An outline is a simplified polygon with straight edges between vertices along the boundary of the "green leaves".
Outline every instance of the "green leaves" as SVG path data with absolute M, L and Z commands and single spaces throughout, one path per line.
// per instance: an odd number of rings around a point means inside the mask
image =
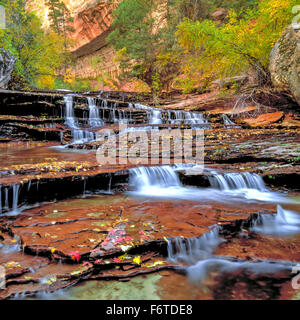
M 260 85 L 266 84 L 270 79 L 268 71 L 269 57 L 271 51 L 275 43 L 287 25 L 291 22 L 292 16 L 292 8 L 296 2 L 295 0 L 262 0 L 256 2 L 256 6 L 243 10 L 245 11 L 230 10 L 227 18 L 225 22 L 221 24 L 211 20 L 195 21 L 185 19 L 179 24 L 176 36 L 181 47 L 185 50 L 183 59 L 185 62 L 182 69 L 186 76 L 188 84 L 193 79 L 202 87 L 211 81 L 220 78 L 233 76 L 251 70 Z

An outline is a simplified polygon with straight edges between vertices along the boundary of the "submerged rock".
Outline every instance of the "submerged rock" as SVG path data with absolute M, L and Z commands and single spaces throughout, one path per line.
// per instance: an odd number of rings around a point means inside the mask
M 280 90 L 289 91 L 293 96 L 296 102 L 300 105 L 300 45 L 299 47 L 300 39 L 300 28 L 290 25 L 284 32 L 275 45 L 271 53 L 270 60 L 270 71 L 273 84 Z

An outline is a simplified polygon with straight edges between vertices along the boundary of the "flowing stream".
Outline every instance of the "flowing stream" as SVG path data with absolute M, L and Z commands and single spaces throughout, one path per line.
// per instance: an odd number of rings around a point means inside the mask
M 128 169 L 129 173 L 129 190 L 123 193 L 124 198 L 136 201 L 154 201 L 159 205 L 164 202 L 188 202 L 191 206 L 195 204 L 224 205 L 241 208 L 251 205 L 276 205 L 278 213 L 270 214 L 264 214 L 258 213 L 250 231 L 263 236 L 282 237 L 289 237 L 300 234 L 300 215 L 295 211 L 286 209 L 284 205 L 292 205 L 300 203 L 288 195 L 280 192 L 275 192 L 267 188 L 262 177 L 257 174 L 249 172 L 224 172 L 205 168 L 201 176 L 210 185 L 206 187 L 193 187 L 185 184 L 182 178 L 187 170 L 191 170 L 196 167 L 192 165 L 164 165 L 160 166 L 142 166 Z M 137 130 L 151 130 L 154 126 L 167 125 L 189 125 L 206 129 L 210 129 L 210 123 L 207 117 L 200 112 L 190 112 L 179 110 L 164 110 L 139 104 L 129 104 L 126 108 L 115 102 L 110 102 L 104 99 L 99 100 L 90 97 L 86 99 L 86 107 L 81 118 L 76 116 L 79 111 L 75 106 L 73 94 L 66 94 L 64 98 L 65 103 L 64 122 L 72 134 L 72 144 L 78 144 L 90 142 L 96 140 L 96 130 L 106 125 L 119 124 L 135 124 L 134 111 L 138 110 L 145 119 L 140 127 L 129 127 L 122 132 L 129 132 Z M 267 274 L 291 270 L 293 264 L 285 260 L 275 263 L 268 260 L 252 262 L 214 255 L 215 250 L 223 243 L 227 241 L 220 233 L 220 226 L 213 224 L 208 227 L 209 232 L 188 238 L 177 236 L 168 238 L 167 244 L 168 260 L 182 268 L 193 283 L 202 283 L 211 272 L 223 273 L 241 270 L 252 273 Z M 20 193 L 39 193 L 39 182 L 32 186 L 30 181 L 25 187 L 21 184 L 0 185 L 0 214 L 5 215 L 16 215 L 20 213 L 22 201 L 20 197 Z M 113 196 L 114 175 L 110 173 L 105 201 L 109 202 Z M 232 128 L 240 128 L 224 114 L 222 118 L 225 126 Z M 82 201 L 89 201 L 89 190 L 85 190 L 88 184 L 84 179 L 82 183 L 83 191 Z M 1 253 L 5 253 L 11 250 L 20 250 L 20 243 L 10 247 L 0 246 Z M 93 213 L 101 216 L 102 212 Z M 50 279 L 44 278 L 45 283 Z M 155 206 L 150 208 L 155 211 Z M 140 214 L 137 209 L 135 214 Z

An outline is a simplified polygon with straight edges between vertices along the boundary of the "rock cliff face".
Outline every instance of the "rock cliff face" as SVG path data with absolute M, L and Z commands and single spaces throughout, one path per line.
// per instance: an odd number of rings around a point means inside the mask
M 117 4 L 110 4 L 104 1 L 100 1 L 96 6 L 89 7 L 79 12 L 74 15 L 74 22 L 73 27 L 75 31 L 71 36 L 74 40 L 75 44 L 75 50 L 91 42 L 98 37 L 105 33 L 110 27 L 113 20 L 112 16 L 112 12 L 116 5 Z
M 109 4 L 104 1 L 100 1 L 97 5 L 85 9 L 81 11 L 74 16 L 74 22 L 73 27 L 75 31 L 72 35 L 74 42 L 74 46 L 72 49 L 76 62 L 72 68 L 72 72 L 79 78 L 97 78 L 107 72 L 111 77 L 115 77 L 118 72 L 118 66 L 113 62 L 113 58 L 115 55 L 115 51 L 106 44 L 106 38 L 111 30 L 111 25 L 113 21 L 112 12 L 116 7 L 117 3 Z
M 110 78 L 115 78 L 119 72 L 119 67 L 114 60 L 115 52 L 113 48 L 108 46 L 105 39 L 111 31 L 111 27 L 113 20 L 112 12 L 122 0 L 63 0 L 70 11 L 74 20 L 71 27 L 76 31 L 69 34 L 72 41 L 72 46 L 71 50 L 75 59 L 75 63 L 71 66 L 71 72 L 77 78 L 82 78 L 95 79 L 108 74 Z M 46 4 L 46 0 L 28 0 L 30 7 L 39 15 L 43 22 L 45 28 L 49 27 L 48 10 Z M 166 1 L 162 0 L 158 0 L 158 5 L 157 10 L 153 13 L 156 23 L 154 28 L 159 28 L 164 25 L 166 9 Z
M 74 21 L 72 26 L 75 32 L 69 34 L 72 41 L 72 46 L 71 50 L 75 59 L 75 63 L 70 70 L 77 78 L 96 78 L 108 72 L 113 77 L 118 71 L 118 66 L 113 63 L 113 58 L 115 54 L 114 50 L 106 45 L 105 39 L 111 30 L 110 28 L 113 20 L 112 16 L 112 12 L 116 7 L 120 1 L 78 0 L 63 0 L 70 11 Z M 42 20 L 44 28 L 48 28 L 49 24 L 48 14 L 48 10 L 44 0 L 32 0 L 28 2 L 29 8 L 37 13 Z M 92 62 L 94 58 L 101 62 L 96 64 Z
M 288 91 L 292 94 L 295 100 L 300 106 L 300 27 L 289 26 L 284 32 L 274 47 L 271 54 L 270 59 L 270 70 L 273 83 L 278 89 Z

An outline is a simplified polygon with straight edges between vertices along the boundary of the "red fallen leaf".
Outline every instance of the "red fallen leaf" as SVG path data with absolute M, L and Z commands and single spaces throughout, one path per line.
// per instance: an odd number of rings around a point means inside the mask
M 118 263 L 120 263 L 122 260 L 118 258 L 115 258 L 114 257 L 113 262 Z
M 139 238 L 144 239 L 145 239 L 145 240 L 149 238 L 151 236 L 147 235 L 143 235 Z
M 132 240 L 132 237 L 128 236 L 126 236 L 125 239 L 126 242 L 128 242 Z
M 115 233 L 119 230 L 113 229 L 111 231 L 110 229 L 109 235 L 115 235 Z
M 73 260 L 77 260 L 77 263 L 79 261 L 81 256 L 80 255 L 79 251 L 73 251 L 69 253 L 69 254 Z
M 141 235 L 144 235 L 145 233 L 142 229 L 140 232 Z
M 108 240 L 106 238 L 102 243 L 103 246 L 106 246 L 108 244 Z
M 126 237 L 119 237 L 118 240 L 119 242 L 123 242 L 126 241 Z

